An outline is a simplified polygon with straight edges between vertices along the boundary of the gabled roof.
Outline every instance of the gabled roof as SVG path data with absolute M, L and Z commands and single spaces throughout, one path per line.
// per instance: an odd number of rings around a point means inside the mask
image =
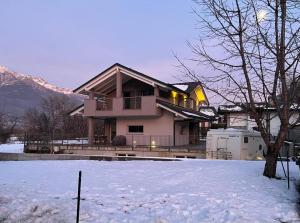
M 187 94 L 191 94 L 198 86 L 200 86 L 205 98 L 206 98 L 206 101 L 208 105 L 209 103 L 205 90 L 204 92 L 204 90 L 202 85 L 201 82 L 197 81 L 193 82 L 183 82 L 171 84 L 174 86 L 181 89 L 182 90 L 184 90 Z
M 216 117 L 209 116 L 200 112 L 187 108 L 181 107 L 159 99 L 156 100 L 158 107 L 167 110 L 183 118 L 188 119 L 192 119 L 205 120 L 207 121 L 212 120 Z
M 115 63 L 115 64 L 111 66 L 80 86 L 74 90 L 72 91 L 75 93 L 82 93 L 82 92 L 85 88 L 90 86 L 94 83 L 95 83 L 105 75 L 113 74 L 118 70 L 116 69 L 120 69 L 121 72 L 127 74 L 125 75 L 130 75 L 133 77 L 138 77 L 143 81 L 147 83 L 151 83 L 151 85 L 155 85 L 172 90 L 172 89 L 182 93 L 186 94 L 186 92 L 170 84 L 161 81 L 149 76 L 142 73 L 131 68 L 130 68 L 118 63 Z
M 217 117 L 218 115 L 218 113 L 215 107 L 207 106 L 202 106 L 199 108 L 199 112 L 201 112 L 203 114 L 207 115 L 211 117 Z
M 202 87 L 201 83 L 197 81 L 198 82 L 183 82 L 171 84 L 175 87 L 180 88 L 180 89 L 185 91 L 187 93 L 191 93 L 197 86 L 201 86 Z

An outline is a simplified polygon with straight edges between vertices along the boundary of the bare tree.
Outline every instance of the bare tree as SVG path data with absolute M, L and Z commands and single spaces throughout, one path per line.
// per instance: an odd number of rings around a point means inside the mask
M 0 112 L 0 144 L 2 143 L 6 143 L 7 141 L 13 133 L 18 121 L 18 119 L 14 117 L 9 117 L 6 113 L 2 112 Z
M 190 68 L 186 62 L 176 57 L 188 78 L 200 81 L 207 90 L 220 98 L 225 102 L 239 106 L 253 117 L 267 147 L 264 175 L 271 178 L 276 177 L 277 157 L 286 137 L 290 123 L 290 118 L 296 110 L 293 102 L 297 94 L 297 86 L 299 86 L 300 30 L 300 2 L 296 0 L 195 0 L 196 6 L 194 12 L 199 23 L 199 40 L 195 43 L 187 43 L 193 54 L 192 61 L 204 65 L 212 70 L 208 75 L 201 75 Z M 278 135 L 275 140 L 271 140 L 263 114 L 257 108 L 257 103 L 261 103 L 275 108 L 281 123 Z
M 31 108 L 26 111 L 23 118 L 23 126 L 26 132 L 32 134 L 44 133 L 48 133 L 49 131 L 49 119 L 44 112 L 40 111 L 39 110 L 35 108 Z
M 49 136 L 52 139 L 56 138 L 73 137 L 82 137 L 86 132 L 86 120 L 83 119 L 83 117 L 71 116 L 68 114 L 75 106 L 71 99 L 64 95 L 53 95 L 43 99 L 39 107 L 30 109 L 26 112 L 23 119 L 24 127 L 25 131 L 30 135 L 36 136 L 41 134 Z

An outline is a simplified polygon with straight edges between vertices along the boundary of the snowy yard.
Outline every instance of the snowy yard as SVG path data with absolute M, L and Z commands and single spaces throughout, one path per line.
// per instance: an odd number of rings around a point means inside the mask
M 24 145 L 22 142 L 16 141 L 17 142 L 13 142 L 9 144 L 0 144 L 0 153 L 23 153 Z
M 264 162 L 244 161 L 223 161 L 192 160 L 168 162 L 148 161 L 109 162 L 101 161 L 46 161 L 0 162 L 0 222 L 75 222 L 76 206 L 76 196 L 78 169 L 83 171 L 82 185 L 81 222 L 203 222 L 300 222 L 295 208 L 298 197 L 293 180 L 291 190 L 287 191 L 287 182 L 283 180 L 271 180 L 261 176 Z M 291 173 L 292 177 L 299 177 L 299 170 L 292 162 Z M 279 165 L 280 174 L 282 175 L 281 169 Z

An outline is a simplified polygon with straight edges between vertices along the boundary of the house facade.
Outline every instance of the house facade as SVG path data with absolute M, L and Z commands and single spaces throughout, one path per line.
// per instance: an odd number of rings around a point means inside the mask
M 206 125 L 214 119 L 214 115 L 210 113 L 206 114 L 199 111 L 199 107 L 208 106 L 209 102 L 200 83 L 194 82 L 190 83 L 168 84 L 120 64 L 115 64 L 74 90 L 74 93 L 86 95 L 88 98 L 84 100 L 84 104 L 73 110 L 70 114 L 73 115 L 80 114 L 86 117 L 88 121 L 88 138 L 89 144 L 112 144 L 116 136 L 124 136 L 126 139 L 126 145 L 137 146 L 154 146 L 152 147 L 195 145 L 199 143 L 199 139 L 201 135 L 201 127 Z M 97 123 L 103 123 L 103 129 L 101 133 L 97 132 Z
M 225 124 L 227 128 L 234 128 L 248 130 L 252 130 L 257 128 L 256 122 L 247 112 L 243 111 L 241 107 L 233 105 L 224 105 L 218 107 L 218 113 L 223 116 L 223 120 L 219 120 Z M 271 136 L 277 136 L 281 125 L 277 112 L 274 108 L 270 107 L 266 108 L 258 105 L 258 109 L 261 111 L 265 126 L 269 126 L 268 128 Z M 295 109 L 291 108 L 290 123 L 291 125 L 297 122 L 299 118 L 299 108 Z

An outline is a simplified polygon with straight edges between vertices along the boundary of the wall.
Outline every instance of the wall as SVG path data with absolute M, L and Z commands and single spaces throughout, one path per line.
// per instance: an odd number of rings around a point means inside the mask
M 190 98 L 194 100 L 196 102 L 196 106 L 197 108 L 201 105 L 207 105 L 208 103 L 207 99 L 204 92 L 203 88 L 201 86 L 197 86 L 190 94 Z
M 86 99 L 84 102 L 84 116 L 108 117 L 127 116 L 156 116 L 160 115 L 158 108 L 156 106 L 156 97 L 154 96 L 145 96 L 141 97 L 141 109 L 123 109 L 123 98 L 113 98 L 112 105 L 112 110 L 96 110 L 96 100 L 90 99 Z
M 276 135 L 278 134 L 280 127 L 280 120 L 278 116 L 277 117 L 275 113 L 271 113 L 270 116 L 270 133 L 275 136 Z M 292 124 L 297 121 L 298 115 L 299 114 L 293 114 L 290 118 L 289 123 Z
M 166 145 L 173 144 L 173 127 L 174 115 L 167 111 L 162 110 L 161 115 L 157 117 L 132 117 L 134 118 L 128 117 L 118 117 L 116 121 L 116 129 L 117 135 L 125 135 L 127 139 L 127 143 L 130 144 L 132 143 L 132 135 L 136 135 L 135 140 L 137 144 L 148 145 L 150 142 L 150 136 L 152 136 L 152 140 L 157 144 L 155 145 L 161 144 Z M 128 125 L 144 125 L 144 133 L 128 133 Z
M 227 115 L 227 127 L 239 128 L 249 130 L 253 130 L 253 127 L 257 127 L 256 123 L 253 118 L 252 120 L 249 115 L 244 113 L 232 113 Z M 270 132 L 274 137 L 278 134 L 280 127 L 280 120 L 278 116 L 277 116 L 275 112 L 270 112 Z M 290 124 L 293 124 L 297 119 L 299 115 L 296 113 L 291 116 L 290 120 Z M 263 119 L 267 120 L 267 114 L 265 114 L 265 118 Z M 266 120 L 265 122 L 265 126 L 266 124 Z
M 176 122 L 175 127 L 175 144 L 176 146 L 187 145 L 189 144 L 189 123 L 187 122 Z
M 230 113 L 227 117 L 227 126 L 230 127 L 238 127 L 244 129 L 248 129 L 248 118 L 249 120 L 248 114 L 240 113 Z

